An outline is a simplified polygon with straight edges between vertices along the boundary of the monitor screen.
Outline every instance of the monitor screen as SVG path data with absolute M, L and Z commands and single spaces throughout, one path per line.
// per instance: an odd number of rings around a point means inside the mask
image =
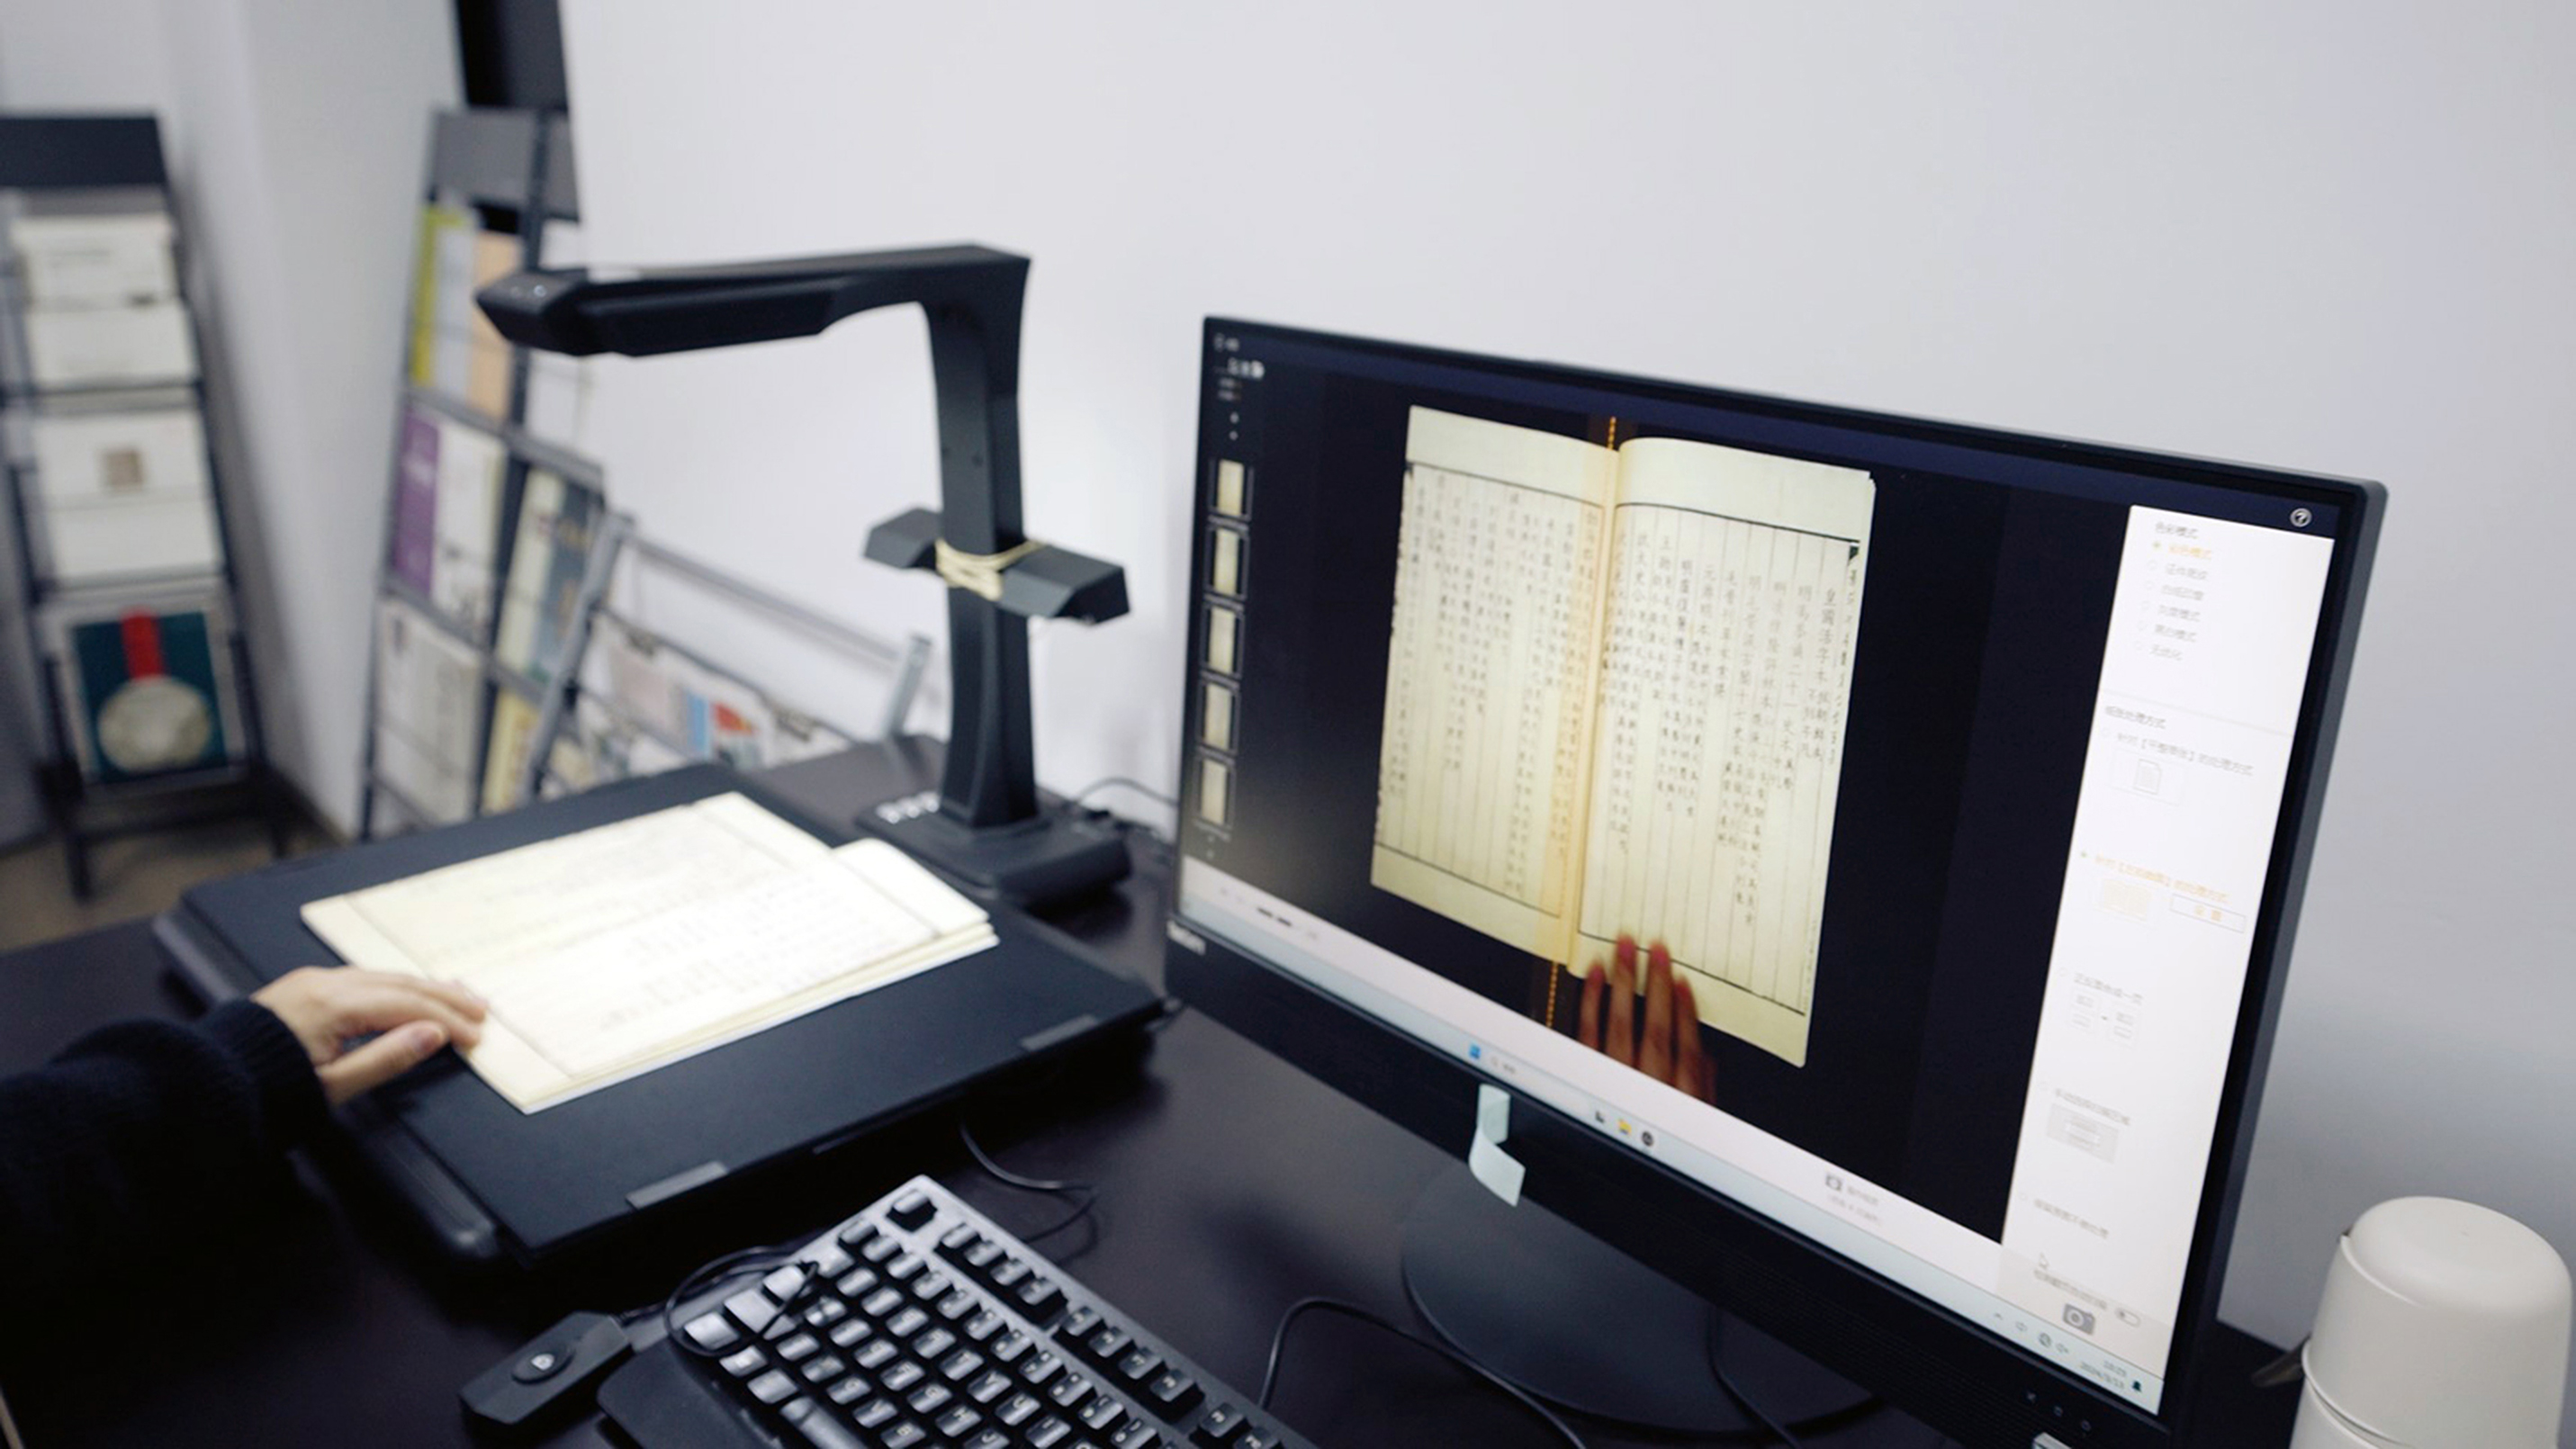
M 1196 480 L 1176 940 L 1207 942 L 1329 997 L 1366 1030 L 1395 1033 L 1796 1238 L 1821 1265 L 1862 1276 L 2150 1418 L 2163 1409 L 2183 1327 L 2208 1310 L 2315 799 L 2380 493 L 2377 488 L 1218 320 L 1208 323 Z

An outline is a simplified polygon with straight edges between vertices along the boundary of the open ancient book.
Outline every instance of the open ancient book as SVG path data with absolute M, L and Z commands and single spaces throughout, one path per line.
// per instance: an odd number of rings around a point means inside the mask
M 525 1113 L 544 1109 L 990 947 L 997 939 L 986 913 L 888 843 L 865 839 L 835 849 L 738 793 L 727 793 L 459 863 L 394 882 L 307 904 L 301 913 L 309 928 L 353 965 L 462 983 L 489 1001 L 483 1039 L 466 1057 L 475 1072 Z
M 1371 880 L 1377 887 L 1578 972 L 1626 933 L 1667 944 L 1706 1024 L 1803 1065 L 1875 484 L 1866 472 L 1677 439 L 1636 439 L 1615 447 L 1419 407 L 1410 416 Z

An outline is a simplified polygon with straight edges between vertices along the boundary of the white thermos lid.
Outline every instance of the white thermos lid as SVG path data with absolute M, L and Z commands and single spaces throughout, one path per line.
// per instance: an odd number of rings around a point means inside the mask
M 2365 1213 L 2341 1239 L 2304 1357 L 2310 1393 L 2363 1440 L 2435 1449 L 2455 1445 L 2494 1449 L 2550 1449 L 2559 1425 L 2570 1343 L 2571 1286 L 2568 1268 L 2549 1244 L 2521 1223 L 2489 1209 L 2449 1199 L 2417 1197 L 2384 1202 Z

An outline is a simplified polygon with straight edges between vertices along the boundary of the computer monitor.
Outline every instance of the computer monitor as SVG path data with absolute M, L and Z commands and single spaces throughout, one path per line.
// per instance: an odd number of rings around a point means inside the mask
M 1214 318 L 1205 325 L 1171 989 L 1449 1152 L 1469 1153 L 1483 1086 L 1508 1092 L 1508 1137 L 1528 1198 L 1609 1247 L 1971 1443 L 2179 1443 L 2208 1336 L 2383 494 L 2376 486 Z M 1554 1291 L 1473 1266 L 1538 1362 L 1598 1363 L 1546 1327 L 1637 1348 L 1639 1317 L 1545 1301 Z M 1494 1204 L 1491 1222 L 1444 1221 L 1407 1242 L 1407 1272 L 1426 1311 L 1438 1242 L 1467 1238 L 1488 1265 L 1531 1210 Z M 1558 1376 L 1556 1396 L 1617 1412 L 1625 1386 L 1603 1395 Z M 1706 1364 L 1687 1340 L 1666 1361 Z

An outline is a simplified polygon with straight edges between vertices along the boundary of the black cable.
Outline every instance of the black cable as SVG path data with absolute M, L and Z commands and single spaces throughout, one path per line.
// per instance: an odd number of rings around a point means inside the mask
M 1584 1440 L 1563 1419 L 1530 1394 L 1467 1357 L 1446 1346 L 1413 1334 L 1371 1311 L 1346 1302 L 1322 1297 L 1308 1297 L 1295 1302 L 1284 1312 L 1272 1340 L 1257 1403 L 1267 1411 L 1275 1389 L 1288 1331 L 1296 1319 L 1308 1310 L 1322 1310 L 1357 1319 L 1439 1355 L 1520 1403 L 1575 1449 L 1589 1449 Z
M 1078 1203 L 1064 1217 L 1044 1228 L 1020 1234 L 1023 1241 L 1032 1244 L 1070 1228 L 1091 1213 L 1098 1196 L 1096 1184 L 1083 1181 L 1032 1178 L 1006 1169 L 993 1159 L 973 1136 L 962 1117 L 958 1123 L 958 1137 L 983 1170 L 1007 1186 L 1030 1192 L 1078 1198 Z
M 1711 1370 L 1719 1386 L 1742 1411 L 1759 1421 L 1786 1449 L 1803 1449 L 1798 1438 L 1751 1399 L 1712 1357 Z
M 1125 788 L 1174 810 L 1178 810 L 1178 801 L 1173 797 L 1130 777 L 1114 776 L 1101 779 L 1084 788 L 1073 797 L 1073 804 L 1078 807 L 1084 805 L 1092 795 L 1111 788 Z

